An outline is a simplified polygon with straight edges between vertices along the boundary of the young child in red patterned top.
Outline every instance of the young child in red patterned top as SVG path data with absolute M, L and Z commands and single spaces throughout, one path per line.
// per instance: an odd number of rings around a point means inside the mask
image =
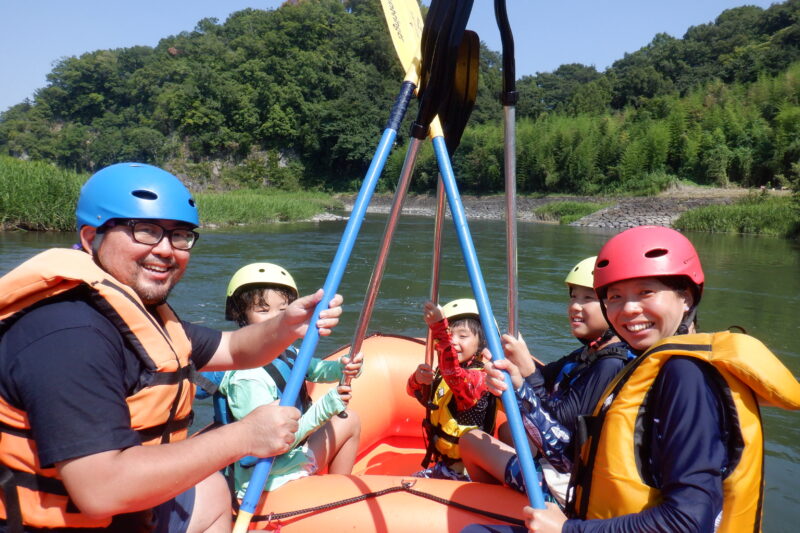
M 458 444 L 460 436 L 471 429 L 479 428 L 489 433 L 494 431 L 497 406 L 496 397 L 491 394 L 486 385 L 486 375 L 483 369 L 486 341 L 475 301 L 471 299 L 459 299 L 440 307 L 429 301 L 424 304 L 424 318 L 431 330 L 438 359 L 438 366 L 435 372 L 429 364 L 421 363 L 407 381 L 407 392 L 428 408 L 428 414 L 423 424 L 428 445 L 423 465 L 425 469 L 413 475 L 421 477 L 470 480 L 463 465 Z

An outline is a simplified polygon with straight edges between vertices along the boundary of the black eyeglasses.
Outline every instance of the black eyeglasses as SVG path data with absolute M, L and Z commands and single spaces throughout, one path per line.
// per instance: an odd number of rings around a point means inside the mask
M 139 243 L 152 246 L 156 245 L 167 235 L 172 246 L 176 249 L 186 251 L 190 250 L 199 238 L 199 234 L 192 230 L 184 228 L 176 228 L 168 230 L 153 222 L 131 219 L 124 222 L 131 229 L 131 233 L 134 240 Z

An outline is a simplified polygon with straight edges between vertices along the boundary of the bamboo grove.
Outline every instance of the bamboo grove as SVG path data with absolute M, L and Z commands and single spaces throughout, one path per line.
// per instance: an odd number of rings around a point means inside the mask
M 33 98 L 0 113 L 0 155 L 51 162 L 73 171 L 88 172 L 119 160 L 144 160 L 192 177 L 190 185 L 202 189 L 255 188 L 353 190 L 364 173 L 402 75 L 397 66 L 377 0 L 303 0 L 269 11 L 250 9 L 234 13 L 224 22 L 202 19 L 193 31 L 163 38 L 157 46 L 95 51 L 59 60 Z M 675 180 L 689 180 L 700 184 L 787 187 L 800 180 L 800 0 L 789 0 L 766 9 L 748 6 L 725 11 L 713 22 L 692 27 L 680 38 L 659 33 L 647 46 L 620 59 L 602 73 L 590 66 L 573 64 L 518 80 L 517 186 L 522 193 L 637 194 L 657 192 Z M 496 96 L 500 89 L 500 56 L 482 45 L 480 88 L 476 107 L 454 162 L 464 191 L 488 194 L 502 189 L 502 112 Z M 432 154 L 421 154 L 413 185 L 418 192 L 432 190 L 436 173 Z M 391 157 L 381 187 L 391 189 L 402 161 L 402 148 Z M 515 31 L 524 31 L 525 21 L 514 21 Z M 548 53 L 544 50 L 517 50 L 521 53 Z

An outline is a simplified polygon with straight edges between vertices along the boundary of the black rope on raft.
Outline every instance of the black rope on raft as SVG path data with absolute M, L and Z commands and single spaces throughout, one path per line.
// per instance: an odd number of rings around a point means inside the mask
M 496 520 L 516 525 L 524 525 L 523 520 L 473 507 L 411 488 L 417 481 L 407 481 L 403 480 L 399 486 L 391 487 L 377 491 L 308 508 L 280 513 L 271 513 L 267 515 L 253 515 L 251 522 L 274 522 L 300 515 L 319 512 L 341 507 L 362 501 L 371 498 L 376 498 L 386 494 L 403 491 L 445 505 L 453 507 Z

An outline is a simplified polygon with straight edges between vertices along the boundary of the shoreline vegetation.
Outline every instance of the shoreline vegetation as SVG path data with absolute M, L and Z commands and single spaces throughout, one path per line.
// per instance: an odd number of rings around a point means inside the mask
M 744 189 L 718 189 L 684 186 L 649 197 L 617 197 L 519 196 L 517 209 L 519 220 L 610 227 L 620 227 L 613 224 L 580 223 L 591 217 L 620 218 L 613 210 L 620 207 L 627 212 L 641 210 L 644 223 L 659 223 L 662 219 L 647 216 L 657 199 L 671 215 L 663 222 L 681 230 L 769 235 L 788 238 L 800 238 L 800 197 L 787 191 L 748 191 Z M 0 155 L 0 229 L 32 231 L 72 231 L 74 227 L 74 209 L 81 186 L 89 175 L 61 169 L 49 163 L 18 160 Z M 314 220 L 341 219 L 333 213 L 350 210 L 356 194 L 336 194 L 320 191 L 288 191 L 257 189 L 238 189 L 225 192 L 204 192 L 195 194 L 205 228 Z M 502 195 L 462 196 L 469 218 L 499 219 L 504 216 L 504 199 Z M 404 204 L 404 213 L 430 216 L 434 214 L 435 198 L 429 195 L 411 195 Z M 387 212 L 392 202 L 391 194 L 375 194 L 370 204 L 369 212 Z

